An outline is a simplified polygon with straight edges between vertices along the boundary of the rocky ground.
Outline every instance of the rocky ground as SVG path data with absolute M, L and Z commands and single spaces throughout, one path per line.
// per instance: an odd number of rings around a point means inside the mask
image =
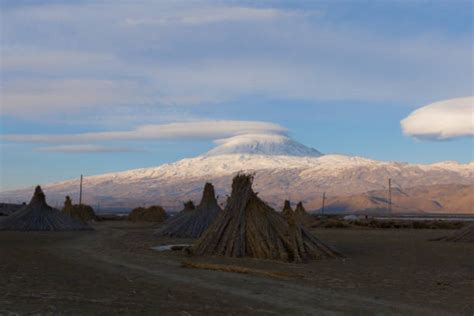
M 190 257 L 181 252 L 155 252 L 149 247 L 169 243 L 184 243 L 193 241 L 159 239 L 151 236 L 155 228 L 149 225 L 116 221 L 95 223 L 95 232 L 32 233 L 0 232 L 0 315 L 30 314 L 43 315 L 105 315 L 116 314 L 203 315 L 258 315 L 391 314 L 450 315 L 457 314 L 472 315 L 474 311 L 472 296 L 474 290 L 474 245 L 469 243 L 432 242 L 427 240 L 451 232 L 440 230 L 315 229 L 316 235 L 346 255 L 345 259 L 315 261 L 304 264 L 290 264 L 270 261 L 200 257 Z M 189 267 L 209 264 L 221 267 L 237 267 L 240 273 L 195 269 Z

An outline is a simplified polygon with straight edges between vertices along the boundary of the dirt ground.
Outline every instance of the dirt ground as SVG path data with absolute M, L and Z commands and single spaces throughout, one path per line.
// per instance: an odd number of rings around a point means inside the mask
M 94 225 L 96 232 L 0 232 L 0 315 L 137 315 L 323 315 L 345 314 L 358 315 L 474 315 L 474 244 L 466 243 L 433 242 L 427 240 L 450 232 L 439 230 L 316 229 L 313 233 L 345 255 L 346 259 L 330 259 L 301 264 L 295 264 L 249 259 L 231 259 L 212 257 L 190 257 L 181 252 L 156 252 L 149 247 L 169 243 L 182 243 L 193 241 L 159 239 L 152 236 L 154 228 L 149 225 L 120 222 L 99 222 Z M 180 265 L 183 261 L 237 266 L 274 272 L 281 276 L 268 276 L 185 268 Z

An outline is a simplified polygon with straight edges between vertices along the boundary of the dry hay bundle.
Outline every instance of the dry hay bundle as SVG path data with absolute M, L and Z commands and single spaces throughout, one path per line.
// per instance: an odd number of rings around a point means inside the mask
M 182 211 L 183 212 L 187 212 L 195 210 L 195 208 L 196 208 L 194 204 L 190 199 L 189 201 L 184 203 L 184 207 Z
M 166 218 L 167 216 L 165 211 L 161 206 L 157 205 L 154 205 L 147 208 L 141 207 L 136 208 L 132 210 L 130 214 L 128 215 L 128 219 L 129 221 L 138 222 L 163 222 Z
M 436 240 L 440 240 L 456 242 L 474 242 L 474 223 L 473 223 L 465 227 L 454 232 L 453 234 L 436 239 Z
M 295 216 L 296 220 L 300 222 L 302 224 L 307 225 L 305 224 L 310 224 L 315 218 L 307 212 L 303 205 L 304 204 L 300 201 L 297 205 L 295 211 Z
M 311 215 L 307 213 L 301 201 L 297 204 L 296 209 L 293 211 L 292 207 L 291 209 L 291 204 L 289 200 L 285 200 L 284 206 L 281 213 L 283 217 L 287 220 L 291 219 L 289 218 L 294 218 L 297 222 L 303 225 L 306 225 L 313 221 L 314 219 Z
M 92 230 L 92 228 L 86 224 L 79 221 L 51 207 L 46 203 L 45 196 L 40 186 L 37 186 L 33 196 L 29 204 L 19 211 L 0 221 L 0 230 L 21 231 L 57 231 L 80 230 Z
M 26 206 L 26 204 L 25 202 L 21 204 L 2 203 L 0 203 L 0 216 L 7 216 L 21 209 Z
M 287 223 L 289 227 L 289 237 L 294 249 L 297 249 L 296 253 L 300 255 L 294 261 L 300 261 L 310 259 L 315 259 L 327 257 L 340 257 L 341 255 L 333 249 L 332 249 L 317 239 L 314 235 L 310 233 L 297 217 L 295 212 L 289 214 L 286 218 Z M 305 256 L 301 256 L 302 253 Z
M 291 204 L 289 200 L 285 200 L 283 208 L 281 213 L 284 218 L 290 217 L 293 212 L 294 212 L 292 208 L 291 209 Z
M 220 255 L 232 257 L 251 257 L 263 259 L 273 259 L 298 262 L 317 258 L 336 257 L 340 255 L 322 243 L 294 221 L 294 216 L 289 217 L 290 224 L 279 214 L 259 198 L 252 188 L 253 177 L 251 175 L 239 174 L 233 179 L 231 196 L 225 209 L 192 248 L 191 253 L 198 255 Z
M 220 212 L 222 211 L 217 202 L 213 185 L 210 183 L 206 183 L 203 192 L 202 198 L 200 203 L 195 210 L 190 210 L 185 205 L 185 209 L 170 219 L 166 225 L 155 234 L 158 236 L 165 236 L 183 238 L 197 238 L 201 236 L 217 217 Z
M 92 207 L 88 205 L 82 204 L 77 205 L 73 205 L 71 200 L 69 196 L 66 196 L 66 197 L 62 211 L 72 217 L 82 221 L 82 222 L 93 221 L 91 220 L 96 220 L 96 215 Z

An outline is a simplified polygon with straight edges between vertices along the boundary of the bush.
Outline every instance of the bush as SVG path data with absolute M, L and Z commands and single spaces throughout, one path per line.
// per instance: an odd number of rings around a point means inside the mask
M 346 228 L 350 227 L 349 223 L 345 222 L 346 221 L 336 220 L 330 220 L 324 224 L 324 227 L 327 228 Z
M 129 222 L 130 221 L 139 222 L 163 222 L 166 218 L 167 216 L 165 211 L 161 206 L 157 205 L 154 205 L 147 208 L 139 207 L 138 207 L 132 210 L 128 217 Z

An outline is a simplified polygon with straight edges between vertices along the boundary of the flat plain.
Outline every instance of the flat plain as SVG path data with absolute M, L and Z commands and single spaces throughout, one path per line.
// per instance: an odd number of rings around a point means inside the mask
M 474 245 L 469 243 L 434 242 L 429 240 L 451 232 L 447 230 L 409 229 L 313 229 L 315 235 L 341 252 L 346 258 L 318 260 L 297 264 L 244 258 L 200 257 L 190 256 L 181 251 L 156 252 L 150 247 L 171 243 L 192 243 L 192 240 L 157 238 L 152 235 L 158 226 L 122 221 L 95 222 L 93 232 L 0 232 L 0 315 L 30 314 L 51 315 L 107 315 L 114 314 L 205 315 L 330 315 L 338 314 L 469 315 L 474 314 Z M 244 273 L 189 268 L 194 266 L 226 268 Z

